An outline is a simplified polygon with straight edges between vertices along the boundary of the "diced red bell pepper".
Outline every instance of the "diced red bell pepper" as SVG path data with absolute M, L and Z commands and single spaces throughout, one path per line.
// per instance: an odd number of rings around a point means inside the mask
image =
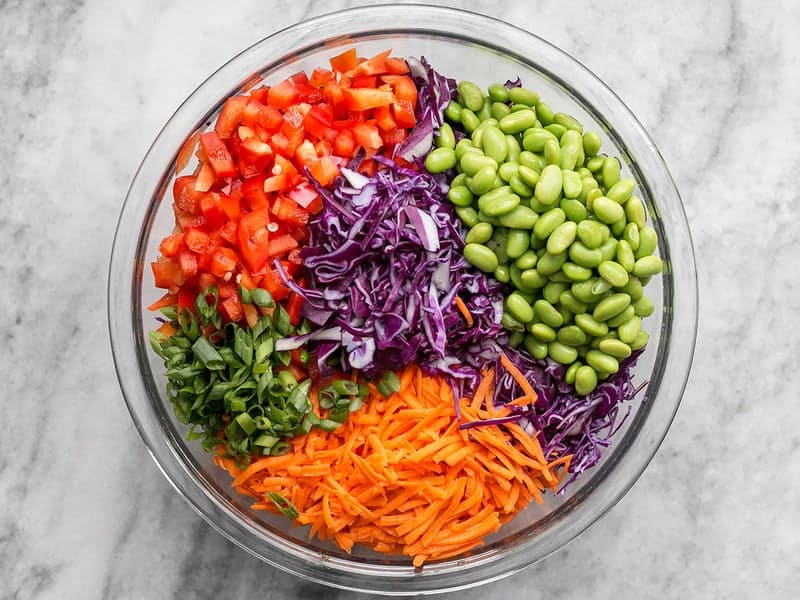
M 173 185 L 173 197 L 175 205 L 182 211 L 194 215 L 201 215 L 199 203 L 200 199 L 204 193 L 195 191 L 197 177 L 192 175 L 177 177 Z
M 354 69 L 357 65 L 357 53 L 356 48 L 352 47 L 329 60 L 332 69 L 340 73 L 344 73 Z
M 164 238 L 159 245 L 159 250 L 160 254 L 166 257 L 172 257 L 176 256 L 179 250 L 184 247 L 183 238 L 183 233 L 174 233 Z
M 339 171 L 336 165 L 329 156 L 323 156 L 314 163 L 313 163 L 309 169 L 312 176 L 320 185 L 325 186 L 331 185 L 339 174 Z
M 242 117 L 242 122 L 250 127 L 255 129 L 260 128 L 268 132 L 273 132 L 278 130 L 282 124 L 283 117 L 279 110 L 272 106 L 266 105 L 253 98 L 251 98 L 243 110 Z
M 224 139 L 232 136 L 240 123 L 243 111 L 250 100 L 249 96 L 231 96 L 225 103 L 217 119 L 215 126 L 215 131 L 219 137 Z
M 299 246 L 298 241 L 290 235 L 285 234 L 273 238 L 269 240 L 268 249 L 268 257 L 275 257 L 282 256 Z
M 160 259 L 151 263 L 151 268 L 153 273 L 155 286 L 162 289 L 175 290 L 184 284 L 186 280 L 177 263 L 170 259 Z
M 344 100 L 349 111 L 363 111 L 383 106 L 391 106 L 396 100 L 393 93 L 385 90 L 370 88 L 347 88 L 343 90 Z
M 230 153 L 222 140 L 215 131 L 209 131 L 202 134 L 200 138 L 201 145 L 212 168 L 217 177 L 222 178 L 234 177 L 238 173 Z
M 299 99 L 299 93 L 296 86 L 292 81 L 288 79 L 270 88 L 268 94 L 268 103 L 273 106 L 279 108 L 287 108 L 293 105 Z
M 288 296 L 291 290 L 285 285 L 276 270 L 268 268 L 264 276 L 261 281 L 260 286 L 265 289 L 270 293 L 274 300 L 279 302 L 285 300 Z
M 377 126 L 364 122 L 362 123 L 356 123 L 353 127 L 353 132 L 356 142 L 366 149 L 368 151 L 374 151 L 381 147 L 382 143 L 382 140 Z
M 211 229 L 218 229 L 226 222 L 226 216 L 221 207 L 221 201 L 222 195 L 215 192 L 211 192 L 206 194 L 201 198 L 200 203 L 201 212 L 205 218 L 208 225 Z
M 304 302 L 303 298 L 292 291 L 288 298 L 286 309 L 289 316 L 290 324 L 298 326 L 302 318 L 302 309 Z
M 237 257 L 236 253 L 232 248 L 224 247 L 218 247 L 212 251 L 209 271 L 217 277 L 224 278 L 226 274 L 234 271 L 237 265 Z
M 199 228 L 191 227 L 184 230 L 184 240 L 188 248 L 194 252 L 200 254 L 208 252 L 211 248 L 211 243 L 209 234 Z
M 216 175 L 211 165 L 207 162 L 203 162 L 196 176 L 194 187 L 194 191 L 202 193 L 209 191 L 216 181 Z
M 303 208 L 291 199 L 284 196 L 278 195 L 274 201 L 270 212 L 279 220 L 286 224 L 297 227 L 308 225 L 309 217 L 309 213 Z
M 177 255 L 177 259 L 178 265 L 185 279 L 192 279 L 197 273 L 198 265 L 197 254 L 187 248 L 179 251 Z

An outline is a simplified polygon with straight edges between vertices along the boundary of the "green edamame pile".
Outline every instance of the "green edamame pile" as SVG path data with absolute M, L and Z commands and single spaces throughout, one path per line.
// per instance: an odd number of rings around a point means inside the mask
M 534 90 L 491 84 L 486 92 L 470 80 L 458 83 L 458 96 L 445 110 L 446 123 L 439 129 L 435 149 L 428 154 L 425 165 L 429 173 L 455 172 L 448 195 L 460 220 L 469 228 L 463 253 L 468 263 L 508 285 L 502 322 L 510 332 L 510 344 L 524 347 L 537 359 L 549 358 L 567 367 L 565 379 L 581 396 L 590 393 L 600 381 L 619 370 L 619 362 L 647 344 L 648 337 L 641 320 L 653 313 L 654 305 L 642 290 L 651 277 L 662 271 L 662 260 L 654 254 L 658 245 L 656 230 L 647 224 L 645 205 L 635 194 L 635 181 L 622 177 L 619 159 L 601 154 L 601 137 L 595 132 L 584 132 L 581 122 L 566 113 L 553 112 Z M 467 135 L 456 143 L 455 128 Z

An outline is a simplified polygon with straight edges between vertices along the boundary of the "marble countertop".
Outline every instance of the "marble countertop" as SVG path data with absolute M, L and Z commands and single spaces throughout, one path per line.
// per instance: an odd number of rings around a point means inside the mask
M 162 2 L 13 1 L 0 3 L 0 113 L 5 121 L 0 141 L 0 336 L 0 423 L 0 598 L 365 598 L 307 583 L 264 565 L 216 533 L 173 491 L 149 456 L 128 415 L 113 369 L 106 324 L 105 291 L 109 252 L 119 207 L 139 161 L 166 118 L 209 72 L 258 39 L 295 22 L 354 3 L 294 1 Z M 470 8 L 514 22 L 563 48 L 607 82 L 638 117 L 660 148 L 684 199 L 696 249 L 700 297 L 699 332 L 693 370 L 676 420 L 654 461 L 628 495 L 592 528 L 564 550 L 514 576 L 480 588 L 446 596 L 459 599 L 532 598 L 791 598 L 800 590 L 800 424 L 798 413 L 800 329 L 798 194 L 793 185 L 800 147 L 799 7 L 793 3 L 722 2 L 609 0 L 590 4 L 499 0 L 471 3 Z

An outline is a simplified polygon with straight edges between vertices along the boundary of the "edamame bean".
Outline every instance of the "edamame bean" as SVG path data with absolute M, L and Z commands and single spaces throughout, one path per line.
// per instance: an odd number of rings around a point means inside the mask
M 504 103 L 509 100 L 509 93 L 508 89 L 504 85 L 499 83 L 495 83 L 488 87 L 488 94 L 491 100 L 495 102 Z
M 592 269 L 581 266 L 569 261 L 567 261 L 562 265 L 561 270 L 569 281 L 574 282 L 580 282 L 588 280 L 592 277 Z
M 610 319 L 606 322 L 610 328 L 617 328 L 625 323 L 635 316 L 635 310 L 632 304 L 627 307 L 627 308 L 616 316 Z
M 595 156 L 590 158 L 586 165 L 587 169 L 591 172 L 596 174 L 601 173 L 603 165 L 605 161 L 605 156 Z
M 619 364 L 616 358 L 599 350 L 593 349 L 586 352 L 586 354 L 584 358 L 587 364 L 599 372 L 616 373 L 619 368 Z
M 601 196 L 593 200 L 592 211 L 602 222 L 609 224 L 613 223 L 621 219 L 625 216 L 623 206 L 604 196 Z M 469 156 L 468 154 L 465 158 Z
M 575 199 L 562 198 L 559 205 L 565 213 L 567 219 L 572 222 L 579 223 L 588 218 L 588 214 L 586 208 L 581 202 Z
M 454 100 L 451 100 L 445 109 L 444 114 L 445 118 L 452 122 L 457 123 L 461 123 L 461 115 L 463 108 L 460 104 Z
M 539 101 L 539 94 L 535 92 L 522 87 L 513 87 L 508 90 L 509 99 L 512 103 L 523 104 L 534 108 Z
M 490 113 L 493 118 L 499 121 L 502 118 L 507 115 L 511 112 L 510 108 L 506 104 L 499 102 L 493 102 L 490 107 Z
M 464 155 L 470 152 L 474 152 L 482 156 L 482 152 L 479 148 L 475 147 L 471 139 L 467 138 L 463 138 L 457 142 L 455 148 L 456 156 L 459 162 L 460 162 Z M 467 175 L 461 172 L 465 178 Z
M 436 141 L 436 147 L 454 149 L 456 142 L 454 133 L 451 126 L 447 123 L 443 123 L 440 127 L 437 134 Z
M 531 269 L 535 266 L 538 259 L 538 256 L 534 250 L 528 249 L 520 256 L 515 260 L 514 264 L 522 271 L 526 270 Z
M 525 325 L 512 316 L 509 311 L 504 311 L 501 317 L 501 325 L 506 329 L 510 331 L 525 331 Z
M 487 194 L 482 195 L 478 201 L 479 210 L 490 217 L 498 217 L 508 213 L 515 209 L 520 203 L 520 197 L 512 193 L 507 193 L 487 199 Z
M 526 349 L 535 359 L 540 360 L 544 359 L 547 355 L 548 348 L 547 343 L 538 339 L 531 334 L 525 336 L 523 343 Z
M 608 189 L 605 196 L 619 204 L 623 204 L 629 200 L 634 190 L 635 182 L 629 178 L 621 179 Z
M 561 138 L 567 130 L 564 126 L 556 123 L 550 123 L 543 128 L 553 134 L 556 138 L 560 140 Z
M 560 304 L 569 310 L 574 314 L 580 314 L 585 312 L 589 305 L 580 301 L 575 297 L 571 289 L 566 289 L 560 294 L 559 299 Z
M 583 365 L 576 370 L 575 377 L 575 381 L 574 386 L 577 394 L 582 395 L 587 395 L 595 389 L 597 385 L 598 379 L 596 371 L 590 365 Z
M 521 294 L 515 291 L 510 294 L 506 299 L 505 306 L 506 310 L 510 312 L 513 317 L 523 324 L 533 321 L 534 317 L 534 310 Z
M 638 249 L 640 242 L 640 237 L 639 228 L 634 222 L 628 222 L 622 234 L 623 240 L 629 244 L 631 251 L 635 251 Z
M 493 273 L 495 279 L 496 279 L 502 283 L 508 283 L 510 280 L 510 274 L 508 265 L 504 264 L 498 264 Z
M 654 229 L 650 226 L 646 226 L 640 230 L 640 241 L 639 246 L 634 253 L 636 258 L 639 259 L 643 257 L 652 255 L 657 247 L 657 235 Z
M 493 251 L 483 244 L 471 243 L 465 245 L 463 252 L 465 259 L 471 264 L 480 270 L 486 273 L 491 273 L 498 267 L 498 257 Z
M 465 107 L 475 112 L 479 111 L 483 107 L 484 101 L 483 93 L 480 87 L 468 80 L 463 80 L 458 83 L 459 102 Z
M 632 303 L 634 303 L 640 299 L 644 295 L 644 291 L 643 286 L 641 282 L 638 278 L 630 276 L 628 284 L 618 290 L 625 293 L 631 296 Z
M 556 332 L 554 329 L 542 322 L 538 322 L 531 325 L 527 328 L 528 331 L 533 337 L 542 342 L 548 343 L 556 340 Z
M 513 134 L 521 132 L 535 125 L 537 119 L 534 111 L 527 108 L 510 113 L 499 120 L 498 126 L 501 131 L 506 134 Z
M 539 259 L 537 263 L 536 270 L 541 274 L 545 276 L 551 276 L 560 270 L 562 266 L 566 261 L 567 257 L 567 253 L 557 254 L 552 254 L 546 251 Z
M 496 127 L 492 126 L 488 126 L 482 129 L 483 133 L 482 140 L 482 147 L 485 154 L 493 159 L 499 164 L 503 162 L 507 158 L 508 152 L 508 147 L 505 134 Z
M 636 260 L 632 272 L 635 276 L 640 278 L 653 276 L 661 272 L 663 267 L 663 263 L 659 257 L 650 255 L 652 256 L 645 256 Z
M 513 191 L 522 197 L 528 198 L 532 196 L 534 192 L 534 188 L 527 185 L 517 174 L 510 177 L 509 184 Z
M 585 332 L 576 325 L 567 325 L 559 329 L 557 333 L 557 338 L 560 343 L 574 347 L 577 347 L 587 343 L 588 338 Z
M 595 267 L 601 263 L 603 259 L 603 252 L 599 248 L 588 248 L 583 242 L 576 240 L 570 247 L 568 251 L 569 258 L 577 265 L 590 269 Z M 583 221 L 577 225 L 579 226 L 586 221 Z
M 645 318 L 651 315 L 654 311 L 654 305 L 652 301 L 646 296 L 642 296 L 640 299 L 633 303 L 635 315 L 640 317 Z
M 465 152 L 459 161 L 462 170 L 467 176 L 472 177 L 482 168 L 489 166 L 496 172 L 498 165 L 497 161 L 489 157 L 477 152 Z
M 548 253 L 555 255 L 560 254 L 565 252 L 575 240 L 577 227 L 576 223 L 572 221 L 567 221 L 562 223 L 552 231 L 548 238 L 546 248 Z
M 577 198 L 580 194 L 582 190 L 582 182 L 579 175 L 575 171 L 563 169 L 563 156 L 562 158 L 562 186 L 564 197 L 572 199 Z
M 519 164 L 515 162 L 505 162 L 499 166 L 498 171 L 497 170 L 498 175 L 504 182 L 508 183 L 511 177 L 517 175 L 518 173 Z
M 478 213 L 472 206 L 456 206 L 455 210 L 456 214 L 465 226 L 472 227 L 480 221 Z
M 488 165 L 478 170 L 470 180 L 468 186 L 471 192 L 476 195 L 480 196 L 490 191 L 493 187 L 495 181 L 496 173 L 495 169 Z
M 493 228 L 491 224 L 487 223 L 478 223 L 470 229 L 465 237 L 465 244 L 473 243 L 484 244 L 492 238 Z
M 517 169 L 517 175 L 521 181 L 524 184 L 535 189 L 535 187 L 538 183 L 540 178 L 540 173 L 527 166 L 523 165 L 519 165 Z
M 647 331 L 641 330 L 637 335 L 633 342 L 630 343 L 631 350 L 635 351 L 640 349 L 644 347 L 647 343 L 649 339 L 649 335 Z
M 580 122 L 572 116 L 562 112 L 554 113 L 553 122 L 554 122 L 563 126 L 568 130 L 573 130 L 582 134 L 583 128 Z
M 547 130 L 542 128 L 531 127 L 524 132 L 522 143 L 522 147 L 526 150 L 532 152 L 542 152 L 547 141 L 552 140 L 558 142 L 558 140 L 554 134 Z
M 540 321 L 554 329 L 560 327 L 563 323 L 563 317 L 553 305 L 545 299 L 542 298 L 534 302 L 533 310 Z
M 578 355 L 577 349 L 570 346 L 567 346 L 557 341 L 553 341 L 548 344 L 548 356 L 556 362 L 567 366 L 577 359 Z
M 601 245 L 599 249 L 601 252 L 603 260 L 612 260 L 616 254 L 616 250 L 618 243 L 616 239 L 612 237 L 608 237 Z
M 543 298 L 554 306 L 559 303 L 561 293 L 569 288 L 569 284 L 550 280 L 542 291 Z
M 629 345 L 617 339 L 605 339 L 600 341 L 598 348 L 600 351 L 615 358 L 620 359 L 627 358 L 631 353 L 631 349 Z
M 534 195 L 543 205 L 551 205 L 557 202 L 561 194 L 562 190 L 563 177 L 560 167 L 553 164 L 551 164 L 544 167 L 541 172 L 538 181 L 535 186 Z
M 469 188 L 463 185 L 458 185 L 456 186 L 451 186 L 448 192 L 448 198 L 456 207 L 466 207 L 471 206 L 473 199 L 473 195 Z
M 616 251 L 616 260 L 625 271 L 629 273 L 632 272 L 635 262 L 635 257 L 630 245 L 627 240 L 623 239 L 618 241 Z
M 544 159 L 547 165 L 554 165 L 560 167 L 562 152 L 561 147 L 557 141 L 553 140 L 549 140 L 545 142 L 543 153 Z
M 498 219 L 501 225 L 521 229 L 531 230 L 539 219 L 539 215 L 530 208 L 526 206 L 519 205 L 509 212 L 499 216 Z
M 519 143 L 517 139 L 514 135 L 506 135 L 507 155 L 507 160 L 517 163 L 519 162 L 519 156 L 521 152 L 521 148 Z
M 526 288 L 535 290 L 544 287 L 548 282 L 548 277 L 541 273 L 535 268 L 531 268 L 519 272 L 519 283 L 518 287 L 522 286 Z M 515 265 L 512 265 L 511 272 L 513 276 Z
M 578 224 L 576 232 L 578 238 L 587 248 L 592 249 L 599 248 L 603 242 L 603 232 L 602 228 L 598 222 L 590 220 L 584 220 L 579 223 Z
M 583 364 L 578 361 L 574 361 L 566 370 L 564 376 L 564 381 L 570 385 L 574 385 L 577 371 Z
M 590 336 L 595 337 L 601 337 L 607 334 L 609 330 L 608 326 L 604 323 L 596 320 L 588 313 L 575 314 L 574 322 L 578 327 Z
M 607 191 L 609 189 L 620 179 L 620 164 L 617 158 L 613 157 L 606 157 L 603 164 L 601 172 L 604 185 Z
M 456 166 L 457 158 L 454 149 L 447 147 L 440 147 L 431 151 L 426 158 L 425 163 L 426 170 L 431 173 L 442 173 Z
M 601 277 L 610 283 L 613 287 L 621 287 L 627 284 L 629 279 L 628 273 L 622 265 L 610 260 L 604 260 L 598 265 L 597 270 Z
M 549 106 L 541 101 L 537 103 L 535 108 L 537 117 L 541 124 L 546 126 L 553 122 L 553 113 Z
M 630 296 L 624 293 L 615 293 L 600 300 L 596 305 L 591 316 L 598 322 L 604 322 L 624 311 L 631 303 Z
M 520 153 L 518 162 L 519 162 L 521 166 L 525 166 L 533 170 L 538 173 L 540 173 L 546 164 L 540 155 L 526 150 L 524 150 Z
M 480 126 L 481 120 L 471 109 L 464 107 L 461 111 L 461 123 L 466 131 L 471 134 L 474 131 Z
M 640 230 L 645 227 L 646 213 L 643 202 L 636 196 L 631 196 L 625 204 L 625 212 L 628 223 L 635 223 Z
M 533 228 L 533 234 L 539 239 L 544 240 L 550 236 L 556 228 L 565 222 L 566 218 L 565 212 L 560 207 L 554 207 L 540 215 Z
M 594 132 L 585 132 L 582 137 L 583 148 L 586 156 L 593 157 L 598 153 L 601 147 L 601 140 L 598 134 Z
M 630 345 L 634 341 L 641 330 L 642 321 L 641 317 L 635 316 L 624 323 L 618 326 L 617 331 L 620 340 Z
M 529 248 L 530 235 L 527 230 L 513 228 L 508 230 L 506 245 L 506 254 L 511 259 L 516 259 L 523 255 Z

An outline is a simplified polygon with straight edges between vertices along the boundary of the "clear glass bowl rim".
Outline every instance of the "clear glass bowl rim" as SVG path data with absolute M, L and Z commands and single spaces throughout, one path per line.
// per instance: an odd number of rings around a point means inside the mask
M 696 270 L 690 232 L 677 189 L 653 141 L 622 101 L 586 67 L 547 41 L 502 21 L 464 10 L 422 5 L 382 5 L 349 9 L 317 17 L 271 34 L 234 57 L 203 82 L 172 115 L 148 150 L 130 186 L 117 225 L 109 269 L 108 292 L 108 318 L 112 352 L 122 392 L 135 425 L 154 460 L 166 478 L 197 513 L 230 540 L 267 563 L 301 577 L 338 588 L 392 595 L 435 593 L 466 588 L 504 577 L 540 560 L 564 546 L 597 521 L 628 492 L 655 455 L 677 411 L 690 372 L 697 330 L 697 293 Z M 139 245 L 143 216 L 156 207 L 155 192 L 182 139 L 198 124 L 188 119 L 200 109 L 208 111 L 243 81 L 242 72 L 256 72 L 324 39 L 326 43 L 344 43 L 348 38 L 376 34 L 422 34 L 490 46 L 535 65 L 606 118 L 631 155 L 637 157 L 636 169 L 658 193 L 660 218 L 669 235 L 670 280 L 672 285 L 672 313 L 681 315 L 681 320 L 668 318 L 666 353 L 660 365 L 662 386 L 650 412 L 636 438 L 592 490 L 592 501 L 569 508 L 570 518 L 553 536 L 546 534 L 511 552 L 432 565 L 420 571 L 388 569 L 380 565 L 328 560 L 316 553 L 294 549 L 289 553 L 250 524 L 236 518 L 202 486 L 177 449 L 164 437 L 159 417 L 148 409 L 148 395 L 158 392 L 144 381 L 136 363 L 142 337 L 137 338 L 138 316 L 134 300 L 143 271 Z

